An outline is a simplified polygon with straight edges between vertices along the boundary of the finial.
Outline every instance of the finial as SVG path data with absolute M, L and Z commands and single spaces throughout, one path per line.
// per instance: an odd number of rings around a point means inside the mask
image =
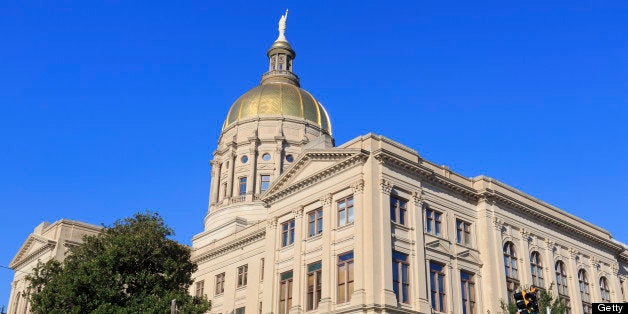
M 287 40 L 285 36 L 286 24 L 286 22 L 288 14 L 288 9 L 286 9 L 286 11 L 284 15 L 282 15 L 279 21 L 279 27 L 278 25 L 279 35 L 276 41 L 283 41 L 287 42 Z

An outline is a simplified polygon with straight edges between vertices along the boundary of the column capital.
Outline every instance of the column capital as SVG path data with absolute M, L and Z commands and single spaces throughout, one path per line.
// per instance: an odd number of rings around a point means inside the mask
M 352 189 L 354 194 L 362 194 L 364 191 L 364 185 L 365 187 L 364 181 L 363 179 L 359 179 L 355 181 L 351 186 Z
M 392 191 L 393 185 L 390 181 L 384 179 L 380 179 L 379 186 L 380 190 L 385 194 L 390 195 L 391 191 Z
M 320 197 L 320 199 L 319 199 L 324 207 L 327 207 L 331 205 L 332 200 L 332 196 L 331 192 Z
M 299 206 L 292 211 L 295 217 L 296 218 L 298 219 L 302 217 L 304 209 L 304 207 L 303 206 Z
M 272 230 L 276 229 L 278 221 L 276 217 L 271 217 L 273 218 L 270 218 L 266 221 L 268 230 L 269 229 L 273 229 Z
M 422 204 L 423 200 L 422 191 L 413 191 L 412 193 L 412 197 L 413 201 L 416 206 L 420 206 Z

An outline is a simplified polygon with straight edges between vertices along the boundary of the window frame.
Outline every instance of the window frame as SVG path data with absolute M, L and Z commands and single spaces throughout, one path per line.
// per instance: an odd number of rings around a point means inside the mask
M 198 297 L 203 297 L 204 293 L 204 280 L 200 280 L 202 281 L 197 281 L 195 284 L 195 296 Z
M 240 265 L 237 269 L 237 288 L 239 288 L 247 286 L 248 268 L 248 264 Z
M 429 261 L 429 268 L 430 276 L 429 274 L 430 290 L 431 307 L 434 311 L 441 312 L 447 312 L 447 291 L 446 287 L 447 285 L 445 269 L 445 265 L 434 261 Z
M 317 261 L 307 265 L 306 282 L 306 311 L 317 310 L 321 300 L 322 290 L 322 261 Z M 310 283 L 310 278 L 312 278 L 312 283 Z M 313 267 L 317 267 L 318 268 L 310 269 Z
M 567 276 L 565 269 L 565 265 L 563 261 L 561 260 L 557 260 L 555 264 L 555 277 L 557 285 L 557 290 L 559 295 L 568 296 L 569 292 L 568 293 Z
M 279 314 L 288 314 L 292 305 L 293 296 L 294 274 L 292 270 L 281 272 L 280 276 L 279 289 L 280 289 L 278 297 L 279 297 L 279 304 L 278 309 Z M 284 278 L 284 276 L 289 276 L 289 277 Z M 284 300 L 282 298 L 285 296 Z
M 457 243 L 462 245 L 471 246 L 471 223 L 461 219 L 456 219 L 456 241 Z
M 443 233 L 442 226 L 443 217 L 443 213 L 439 211 L 433 209 L 429 207 L 426 207 L 425 212 L 425 232 L 434 236 L 441 237 Z
M 344 197 L 336 201 L 337 211 L 338 227 L 341 227 L 353 224 L 355 220 L 355 208 L 353 195 L 349 195 L 351 196 Z
M 602 276 L 599 281 L 601 299 L 603 303 L 609 303 L 611 302 L 610 293 L 610 289 L 608 283 L 608 281 L 606 277 Z M 623 281 L 620 281 L 620 284 L 623 291 Z
M 260 174 L 260 194 L 265 192 L 269 187 L 270 185 L 270 175 L 268 174 Z M 266 188 L 264 188 L 265 184 L 266 182 Z M 267 180 L 264 179 L 266 178 Z
M 520 282 L 519 280 L 518 267 L 517 255 L 515 246 L 513 242 L 508 241 L 503 244 L 503 254 L 504 268 L 507 286 L 507 292 L 510 297 L 518 287 Z
M 353 250 L 345 253 L 338 255 L 337 260 L 337 278 L 336 282 L 337 282 L 336 296 L 337 304 L 346 303 L 350 302 L 354 287 L 354 257 Z M 343 296 L 341 299 L 341 290 Z M 341 282 L 341 277 L 343 279 Z
M 532 279 L 532 285 L 539 288 L 544 288 L 544 281 L 542 259 L 540 254 L 537 250 L 530 253 L 530 267 Z
M 393 289 L 398 303 L 410 304 L 410 270 L 409 255 L 405 253 L 397 251 L 392 251 L 393 283 Z
M 323 228 L 323 209 L 322 207 L 313 210 L 307 213 L 308 221 L 308 239 L 322 234 Z
M 390 209 L 391 221 L 401 225 L 406 226 L 408 217 L 407 212 L 408 214 L 408 200 L 402 198 L 396 195 L 390 195 Z
M 246 195 L 247 187 L 247 182 L 248 180 L 246 176 L 242 176 L 244 177 L 239 177 L 238 182 L 238 189 L 239 187 L 238 194 L 239 196 L 243 196 Z
M 281 247 L 286 247 L 294 244 L 295 236 L 295 228 L 296 224 L 295 219 L 291 219 L 281 224 Z
M 461 294 L 462 302 L 463 314 L 476 314 L 475 306 L 476 308 L 476 303 L 475 278 L 475 274 L 464 270 L 460 270 L 461 290 Z M 464 277 L 464 275 L 468 276 L 468 279 Z
M 224 293 L 224 289 L 225 277 L 226 273 L 224 272 L 221 273 L 216 275 L 215 278 L 215 295 L 220 295 Z

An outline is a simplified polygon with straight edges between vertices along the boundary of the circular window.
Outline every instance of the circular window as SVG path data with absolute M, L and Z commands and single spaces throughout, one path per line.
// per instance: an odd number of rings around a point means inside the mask
M 248 156 L 244 155 L 243 157 L 242 155 L 241 162 L 243 163 L 247 163 L 248 161 Z
M 265 152 L 262 156 L 262 159 L 265 161 L 269 161 L 271 158 L 270 154 L 266 153 Z
M 285 160 L 286 158 L 286 161 L 291 163 L 292 161 L 293 163 L 294 159 L 293 155 L 289 154 L 290 155 L 286 155 Z

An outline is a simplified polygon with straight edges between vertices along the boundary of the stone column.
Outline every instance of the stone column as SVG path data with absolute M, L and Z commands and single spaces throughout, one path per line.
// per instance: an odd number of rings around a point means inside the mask
M 591 256 L 589 269 L 587 272 L 587 278 L 589 282 L 589 288 L 590 298 L 589 302 L 592 303 L 594 299 L 597 301 L 601 301 L 601 294 L 599 282 L 600 274 L 599 275 L 600 261 L 596 258 Z M 611 281 L 607 277 L 607 284 L 612 288 Z
M 220 176 L 221 168 L 222 166 L 220 162 L 214 159 L 210 161 L 211 169 L 211 180 L 210 189 L 209 208 L 213 205 L 218 202 L 219 198 Z
M 234 184 L 234 173 L 236 166 L 237 155 L 233 149 L 230 153 L 227 153 L 229 157 L 230 162 L 229 173 L 227 181 L 227 192 L 225 196 L 225 199 L 229 199 L 233 196 Z
M 351 297 L 351 302 L 354 304 L 363 304 L 365 297 L 365 271 L 364 260 L 367 258 L 364 253 L 365 238 L 370 232 L 364 228 L 364 222 L 365 218 L 363 205 L 364 187 L 364 179 L 359 179 L 351 185 L 353 193 L 354 207 L 354 287 L 354 291 Z
M 414 235 L 413 255 L 410 260 L 410 269 L 412 273 L 411 283 L 411 295 L 414 304 L 414 308 L 419 309 L 420 312 L 430 312 L 429 293 L 428 288 L 429 282 L 428 269 L 426 266 L 425 238 L 424 227 L 424 212 L 423 214 L 424 203 L 422 195 L 422 191 L 412 193 L 412 201 L 408 209 L 408 213 L 411 230 Z
M 302 249 L 304 240 L 303 215 L 303 206 L 300 206 L 293 211 L 295 222 L 295 237 L 293 247 L 294 252 L 293 269 L 293 289 L 292 308 L 290 309 L 290 313 L 299 313 L 303 311 L 305 302 L 303 297 L 305 288 L 304 271 L 305 266 L 303 261 L 304 251 L 302 255 Z
M 249 138 L 250 145 L 249 150 L 250 174 L 247 179 L 246 196 L 246 202 L 252 202 L 253 198 L 253 194 L 255 193 L 256 179 L 256 169 L 258 158 L 258 154 L 257 150 L 258 140 L 256 137 Z
M 577 253 L 574 249 L 569 249 L 569 256 L 566 261 L 564 261 L 566 268 L 568 289 L 570 298 L 570 306 L 573 311 L 577 311 L 576 313 L 580 312 L 582 307 L 581 305 L 582 300 L 580 296 L 579 286 L 578 279 L 578 271 L 575 259 Z
M 528 285 L 532 283 L 532 277 L 531 270 L 529 265 L 526 261 L 530 260 L 530 253 L 529 241 L 530 233 L 524 228 L 520 228 L 520 235 L 521 237 L 519 243 L 520 251 L 522 252 L 518 252 L 518 257 L 519 265 L 524 265 L 519 269 L 520 275 L 520 282 L 524 285 Z
M 335 222 L 335 215 L 332 204 L 332 194 L 328 194 L 319 199 L 322 204 L 323 216 L 322 245 L 322 260 L 321 299 L 318 310 L 319 312 L 324 313 L 331 312 L 332 300 L 332 295 L 335 295 L 334 273 L 336 269 L 336 263 L 331 248 L 331 231 L 333 224 L 331 223 Z
M 278 279 L 275 275 L 276 271 L 276 265 L 277 255 L 276 251 L 277 235 L 277 221 L 276 217 L 272 217 L 267 220 L 265 246 L 265 250 L 264 259 L 265 257 L 264 274 L 263 289 L 262 312 L 266 314 L 273 314 L 276 302 L 276 297 L 278 294 Z
M 278 137 L 280 138 L 276 138 L 276 144 L 275 151 L 274 168 L 275 166 L 274 174 L 272 179 L 275 180 L 278 178 L 281 173 L 281 167 L 283 160 L 283 141 L 284 141 L 282 137 Z
M 390 210 L 390 196 L 393 186 L 391 182 L 384 179 L 380 179 L 379 208 L 380 208 L 379 213 L 378 222 L 381 226 L 381 230 L 378 241 L 380 242 L 381 251 L 378 252 L 378 258 L 381 269 L 379 275 L 383 284 L 380 299 L 380 303 L 397 307 L 397 301 L 393 290 L 392 271 L 392 248 L 391 235 L 392 237 Z

